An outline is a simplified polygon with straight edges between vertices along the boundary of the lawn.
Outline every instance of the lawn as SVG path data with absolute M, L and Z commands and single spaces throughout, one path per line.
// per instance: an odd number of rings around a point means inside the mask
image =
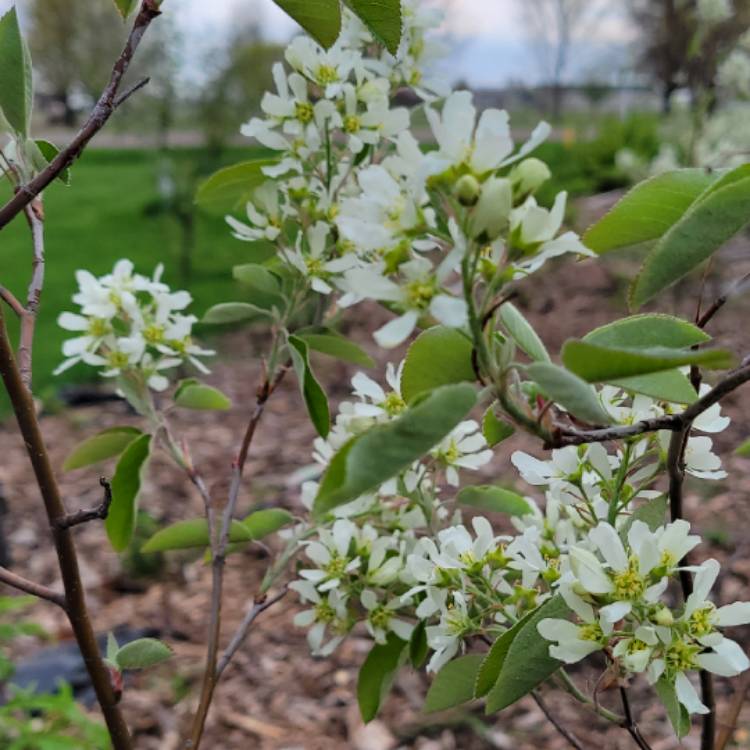
M 74 309 L 70 299 L 76 288 L 74 274 L 77 268 L 86 268 L 99 275 L 109 270 L 117 259 L 125 257 L 132 259 L 138 271 L 149 275 L 160 261 L 165 267 L 164 280 L 175 288 L 183 287 L 180 269 L 181 232 L 174 216 L 153 210 L 159 199 L 157 188 L 157 153 L 148 151 L 117 151 L 91 150 L 74 166 L 70 188 L 57 182 L 45 192 L 46 235 L 46 279 L 35 339 L 34 354 L 34 384 L 37 395 L 49 396 L 61 383 L 91 378 L 92 370 L 81 364 L 57 378 L 51 374 L 61 360 L 61 344 L 66 334 L 55 323 L 60 311 Z M 243 260 L 248 246 L 232 237 L 221 217 L 198 215 L 195 229 L 195 249 L 192 255 L 193 273 L 187 285 L 195 299 L 193 310 L 200 316 L 209 305 L 229 299 L 234 292 L 230 266 Z M 0 234 L 0 283 L 24 299 L 31 268 L 30 236 L 23 217 L 18 217 Z M 178 151 L 174 158 L 179 170 L 187 170 L 206 161 L 205 153 L 195 150 Z M 233 150 L 224 159 L 231 162 L 254 157 L 258 152 Z M 7 319 L 15 334 L 15 323 L 6 315 Z

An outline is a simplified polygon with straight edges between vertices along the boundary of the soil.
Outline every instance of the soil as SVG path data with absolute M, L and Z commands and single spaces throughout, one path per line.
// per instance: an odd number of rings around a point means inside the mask
M 292 624 L 298 604 L 291 594 L 262 615 L 220 684 L 209 719 L 204 747 L 219 750 L 258 748 L 265 750 L 391 750 L 395 748 L 422 750 L 531 750 L 569 747 L 530 697 L 495 716 L 485 717 L 479 707 L 427 717 L 420 711 L 428 678 L 405 668 L 400 674 L 379 718 L 364 727 L 359 718 L 356 697 L 357 673 L 371 642 L 355 632 L 330 659 L 311 658 L 304 633 Z M 140 750 L 178 750 L 181 734 L 195 709 L 203 659 L 211 574 L 201 557 L 171 553 L 157 575 L 145 575 L 143 560 L 123 560 L 110 549 L 101 526 L 92 522 L 75 531 L 88 601 L 99 632 L 123 626 L 155 628 L 175 648 L 175 658 L 167 665 L 128 678 L 122 704 Z M 724 402 L 733 425 L 715 441 L 733 481 L 687 483 L 686 513 L 707 540 L 700 554 L 719 558 L 723 567 L 717 591 L 720 603 L 750 598 L 750 516 L 746 510 L 750 489 L 750 459 L 733 455 L 734 448 L 750 435 L 750 404 L 740 391 Z M 552 352 L 564 342 L 624 313 L 626 283 L 637 267 L 637 258 L 614 256 L 603 261 L 561 262 L 522 285 L 517 303 L 538 327 Z M 229 414 L 175 413 L 175 423 L 217 496 L 224 496 L 232 458 L 253 400 L 259 370 L 253 363 L 263 341 L 243 332 L 217 341 L 221 355 L 208 381 L 231 395 L 236 408 Z M 288 377 L 271 400 L 248 464 L 239 510 L 258 504 L 279 505 L 301 514 L 295 472 L 308 464 L 313 431 L 301 406 L 296 384 Z M 8 535 L 15 571 L 47 585 L 59 586 L 56 561 L 25 451 L 13 423 L 0 426 L 0 479 L 9 507 Z M 42 418 L 54 464 L 59 467 L 73 445 L 102 428 L 139 422 L 120 402 L 74 407 Z M 201 515 L 201 500 L 180 474 L 158 455 L 151 464 L 141 504 L 160 524 Z M 227 560 L 223 638 L 228 640 L 252 600 L 266 563 L 267 549 L 258 546 Z M 611 727 L 555 690 L 543 691 L 544 700 L 584 748 L 633 748 L 635 743 L 623 729 Z M 645 681 L 635 680 L 630 690 L 634 713 L 653 750 L 700 747 L 698 725 L 680 744 L 674 737 L 659 703 Z M 704 298 L 709 302 L 750 269 L 747 241 L 739 240 L 720 252 L 704 282 Z M 709 326 L 710 333 L 741 357 L 748 353 L 746 324 L 750 299 L 733 298 Z M 83 470 L 60 475 L 68 509 L 97 505 L 101 491 L 95 471 Z M 486 477 L 518 482 L 508 456 L 520 447 L 542 457 L 539 444 L 517 434 L 500 446 Z M 349 394 L 348 381 L 355 369 L 322 358 L 314 364 L 333 402 Z M 661 303 L 661 310 L 694 317 L 700 280 L 677 286 Z M 59 610 L 39 603 L 25 614 L 45 627 L 54 639 L 68 639 L 71 634 Z M 368 334 L 382 314 L 376 307 L 362 307 L 351 325 L 351 335 L 376 355 Z M 716 680 L 720 726 L 739 681 Z M 577 206 L 581 223 L 603 211 L 613 196 L 599 196 Z M 750 747 L 750 710 L 743 710 L 734 733 L 735 747 Z M 595 665 L 574 669 L 575 680 L 591 690 L 602 673 Z M 39 649 L 38 641 L 21 639 L 14 652 L 19 660 Z M 616 689 L 599 690 L 600 703 L 620 711 Z M 739 628 L 734 635 L 748 646 L 750 631 Z

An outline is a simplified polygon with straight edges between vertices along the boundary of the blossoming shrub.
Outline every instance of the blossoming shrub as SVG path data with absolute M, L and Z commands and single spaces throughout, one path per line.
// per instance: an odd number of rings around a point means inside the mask
M 440 52 L 427 33 L 440 19 L 415 0 L 404 2 L 401 46 L 389 52 L 357 17 L 346 10 L 341 35 L 326 49 L 307 35 L 295 39 L 273 71 L 277 89 L 262 100 L 263 114 L 241 128 L 276 156 L 235 166 L 215 174 L 198 192 L 199 203 L 246 213 L 226 219 L 239 241 L 273 243 L 276 252 L 268 262 L 238 265 L 233 272 L 246 290 L 244 299 L 215 306 L 204 316 L 205 323 L 264 323 L 271 333 L 261 405 L 290 368 L 319 436 L 300 499 L 309 512 L 302 522 L 279 508 L 257 511 L 227 527 L 227 541 L 240 546 L 277 532 L 284 545 L 262 582 L 263 595 L 280 580 L 290 559 L 299 554 L 299 568 L 290 586 L 304 605 L 294 621 L 306 630 L 313 654 L 327 657 L 355 629 L 372 637 L 373 649 L 362 666 L 358 694 L 363 717 L 372 719 L 396 671 L 408 662 L 436 674 L 425 707 L 437 711 L 480 697 L 496 712 L 550 680 L 618 724 L 625 720 L 582 694 L 564 668 L 597 652 L 622 688 L 643 676 L 655 688 L 679 736 L 689 731 L 689 714 L 709 712 L 693 685 L 698 670 L 731 677 L 750 667 L 745 651 L 723 629 L 750 623 L 750 602 L 716 606 L 710 598 L 719 563 L 700 555 L 700 539 L 680 515 L 679 491 L 684 472 L 708 482 L 725 477 L 710 437 L 729 425 L 717 402 L 746 377 L 741 367 L 714 388 L 701 383 L 701 371 L 730 369 L 733 355 L 712 347 L 703 327 L 663 314 L 631 315 L 566 343 L 555 365 L 543 342 L 509 298 L 551 259 L 566 254 L 570 262 L 620 248 L 647 245 L 651 248 L 630 293 L 633 308 L 651 299 L 704 260 L 749 219 L 746 172 L 673 172 L 638 187 L 582 238 L 564 228 L 565 192 L 545 208 L 534 197 L 551 173 L 532 153 L 550 132 L 544 122 L 517 148 L 506 112 L 490 108 L 478 116 L 469 91 L 450 92 L 425 67 Z M 201 373 L 207 352 L 192 340 L 188 294 L 167 289 L 158 270 L 150 280 L 122 261 L 102 280 L 80 271 L 79 314 L 64 313 L 59 324 L 80 334 L 65 344 L 63 368 L 82 360 L 116 379 L 120 391 L 147 418 L 144 432 L 118 427 L 87 441 L 68 461 L 75 468 L 119 454 L 107 531 L 118 550 L 131 539 L 140 478 L 152 449 L 163 448 L 201 490 L 190 452 L 170 431 L 168 407 L 227 409 L 226 396 L 194 379 L 182 380 L 167 398 L 172 368 L 187 361 Z M 413 339 L 404 362 L 387 366 L 384 379 L 359 373 L 352 379 L 353 394 L 331 420 L 325 392 L 310 366 L 310 350 L 369 367 L 369 356 L 334 330 L 339 316 L 365 299 L 377 300 L 393 315 L 373 336 L 385 350 Z M 489 463 L 496 447 L 518 428 L 554 449 L 546 461 L 518 451 L 511 458 L 529 494 L 509 490 L 513 475 L 491 485 L 471 485 L 472 473 Z M 150 539 L 147 550 L 204 547 L 216 553 L 218 528 L 208 501 L 206 519 L 184 519 Z M 426 150 L 409 130 L 410 112 L 392 102 L 403 87 L 420 98 L 437 148 Z M 498 535 L 486 512 L 509 515 L 515 533 Z M 665 474 L 670 478 L 671 519 L 664 489 Z

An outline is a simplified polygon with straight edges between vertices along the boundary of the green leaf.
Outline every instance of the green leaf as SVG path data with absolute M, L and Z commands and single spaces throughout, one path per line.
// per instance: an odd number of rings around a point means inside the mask
M 633 307 L 640 306 L 686 275 L 710 256 L 750 221 L 750 176 L 734 180 L 726 175 L 722 186 L 711 189 L 697 200 L 684 215 L 661 239 L 649 253 L 639 274 L 631 287 L 630 300 Z
M 533 361 L 550 362 L 550 357 L 543 343 L 531 325 L 516 307 L 508 301 L 499 308 L 500 319 L 510 337 Z
M 460 490 L 457 496 L 458 503 L 484 510 L 494 512 L 504 513 L 513 516 L 522 516 L 532 512 L 532 508 L 522 496 L 512 491 L 493 485 L 481 485 L 479 486 L 467 486 Z
M 9 11 L 0 18 L 0 113 L 17 134 L 26 140 L 28 136 L 33 100 L 31 58 L 19 26 L 16 9 L 14 5 Z
M 515 433 L 515 428 L 508 422 L 497 417 L 494 410 L 494 406 L 490 406 L 486 411 L 483 417 L 482 424 L 482 432 L 489 446 L 494 447 Z
M 121 454 L 130 443 L 143 433 L 139 429 L 127 426 L 120 426 L 107 429 L 85 440 L 75 447 L 66 459 L 63 465 L 63 471 L 69 471 L 91 465 Z
M 205 548 L 210 546 L 208 524 L 205 518 L 197 518 L 176 522 L 155 533 L 141 548 L 141 552 L 148 553 L 195 548 Z M 234 520 L 230 527 L 229 541 L 235 543 L 255 540 L 251 530 L 246 526 L 245 522 Z
M 550 676 L 560 667 L 560 662 L 549 656 L 549 643 L 537 631 L 537 624 L 544 618 L 565 618 L 571 612 L 560 596 L 556 595 L 537 608 L 523 623 L 513 639 L 504 658 L 496 683 L 486 696 L 486 714 L 494 713 L 510 705 L 528 693 Z
M 185 408 L 197 410 L 214 410 L 225 411 L 230 409 L 232 404 L 231 400 L 219 390 L 213 387 L 199 383 L 191 383 L 183 387 L 177 389 L 174 400 L 176 405 Z
M 116 660 L 119 649 L 119 645 L 112 631 L 110 631 L 107 636 L 106 653 L 106 658 L 113 666 L 117 666 Z
M 668 507 L 668 501 L 666 495 L 661 495 L 638 507 L 631 515 L 623 525 L 620 533 L 621 539 L 626 539 L 629 531 L 633 523 L 637 520 L 644 521 L 651 531 L 654 531 L 665 523 Z
M 265 167 L 276 164 L 276 159 L 258 159 L 240 163 L 218 170 L 199 186 L 194 201 L 207 212 L 222 215 L 232 212 L 244 207 L 251 199 L 255 190 L 269 179 L 261 170 Z
M 748 439 L 735 449 L 735 454 L 743 457 L 750 456 L 750 439 Z
M 154 666 L 172 657 L 173 653 L 172 649 L 163 642 L 153 638 L 141 638 L 126 644 L 119 649 L 116 656 L 116 663 L 122 670 L 129 669 L 133 670 L 142 669 Z
M 612 384 L 625 390 L 646 395 L 657 400 L 683 404 L 690 404 L 698 399 L 698 395 L 687 376 L 678 370 L 666 370 L 660 372 L 610 381 Z
M 35 165 L 38 171 L 42 171 L 60 152 L 59 148 L 49 141 L 42 139 L 36 139 L 34 142 L 36 152 Z M 70 186 L 71 180 L 71 175 L 70 166 L 62 171 L 58 177 L 66 186 Z
M 288 338 L 290 353 L 299 384 L 301 393 L 311 420 L 319 435 L 325 438 L 330 430 L 330 418 L 328 401 L 325 393 L 315 377 L 310 366 L 308 346 L 304 340 L 293 335 Z
M 322 480 L 313 508 L 315 516 L 320 517 L 335 507 L 354 499 L 378 486 L 410 465 L 437 444 L 466 416 L 476 403 L 476 391 L 470 384 L 455 384 L 441 387 L 422 397 L 393 421 L 373 427 L 348 441 L 334 456 Z
M 695 325 L 674 316 L 663 314 L 638 314 L 618 320 L 595 329 L 584 335 L 583 340 L 590 343 L 608 347 L 645 349 L 653 347 L 662 347 L 682 349 L 710 341 L 711 337 Z
M 139 0 L 114 0 L 115 5 L 120 13 L 123 19 L 126 19 L 135 8 L 138 4 Z
M 342 335 L 330 329 L 314 329 L 309 331 L 305 330 L 295 332 L 296 337 L 303 340 L 311 350 L 327 355 L 336 359 L 368 368 L 374 367 L 375 362 L 363 349 Z
M 674 684 L 663 677 L 654 684 L 656 692 L 664 706 L 670 721 L 678 738 L 681 739 L 689 733 L 691 726 L 690 716 L 685 707 L 678 701 Z
M 233 267 L 233 277 L 242 284 L 250 293 L 253 305 L 266 310 L 271 310 L 274 306 L 278 309 L 283 309 L 285 305 L 279 278 L 267 268 L 257 263 L 249 263 Z
M 480 667 L 484 659 L 484 654 L 469 654 L 453 660 L 444 665 L 436 675 L 428 691 L 423 708 L 424 713 L 431 713 L 446 710 L 470 701 L 474 696 L 474 687 Z
M 652 347 L 644 349 L 631 349 L 606 347 L 572 339 L 564 344 L 561 355 L 565 366 L 588 382 L 610 382 L 614 380 L 666 370 L 670 370 L 680 366 L 696 364 L 709 369 L 726 369 L 733 365 L 733 357 L 728 351 L 716 349 L 692 350 L 680 350 L 663 347 Z
M 285 510 L 277 508 L 270 508 L 256 511 L 247 516 L 242 523 L 248 531 L 252 540 L 259 540 L 277 531 L 292 522 L 293 518 L 291 514 Z
M 112 502 L 105 524 L 108 537 L 114 549 L 119 552 L 123 551 L 129 544 L 135 529 L 137 502 L 143 475 L 149 458 L 152 435 L 144 434 L 132 441 L 122 454 L 117 464 L 111 484 L 112 494 Z
M 256 320 L 260 317 L 269 317 L 269 311 L 252 304 L 241 302 L 231 302 L 227 303 L 220 303 L 210 308 L 205 314 L 201 322 L 208 324 L 232 324 L 236 323 Z
M 377 714 L 383 700 L 389 691 L 396 673 L 406 655 L 408 643 L 389 632 L 386 644 L 375 644 L 362 665 L 359 673 L 357 689 L 358 702 L 362 719 L 366 723 L 372 720 Z
M 621 347 L 639 349 L 659 346 L 678 349 L 685 348 L 704 343 L 710 340 L 710 336 L 693 324 L 673 316 L 661 314 L 643 314 L 628 317 L 595 329 L 584 336 L 583 340 L 589 343 L 616 348 Z M 612 381 L 612 384 L 632 392 L 641 393 L 660 400 L 688 404 L 696 400 L 698 395 L 687 377 L 677 370 L 671 370 Z
M 422 393 L 432 390 L 440 386 L 464 382 L 474 382 L 476 377 L 472 364 L 472 343 L 466 336 L 456 329 L 442 326 L 435 326 L 421 333 L 408 349 L 401 378 L 401 390 L 403 398 L 408 403 Z
M 402 31 L 402 17 L 401 0 L 343 0 L 365 24 L 379 42 L 384 44 L 390 53 L 395 55 L 399 47 Z
M 514 639 L 530 618 L 534 616 L 536 609 L 527 614 L 497 638 L 485 656 L 478 672 L 474 688 L 474 698 L 485 697 L 497 682 L 506 657 Z
M 338 37 L 341 29 L 341 13 L 339 0 L 275 0 L 273 1 L 298 23 L 316 40 L 325 48 L 332 46 Z
M 409 643 L 409 659 L 411 664 L 415 669 L 419 669 L 423 666 L 428 654 L 429 648 L 426 633 L 426 621 L 420 620 L 414 628 Z
M 548 398 L 562 406 L 574 415 L 592 424 L 609 424 L 613 421 L 611 416 L 604 410 L 594 390 L 590 385 L 573 373 L 552 363 L 538 362 L 528 365 L 527 370 L 532 379 L 537 383 Z
M 685 213 L 693 203 L 716 179 L 716 174 L 702 169 L 683 169 L 656 176 L 637 185 L 622 198 L 606 215 L 587 230 L 581 239 L 586 246 L 598 253 L 635 246 L 656 240 L 668 231 Z

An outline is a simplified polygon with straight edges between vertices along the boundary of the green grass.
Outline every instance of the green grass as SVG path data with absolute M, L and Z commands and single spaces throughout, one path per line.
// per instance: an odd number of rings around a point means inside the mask
M 246 258 L 247 245 L 233 238 L 220 217 L 198 215 L 191 282 L 184 286 L 179 272 L 180 232 L 176 220 L 170 215 L 148 210 L 158 199 L 156 184 L 158 155 L 148 151 L 103 151 L 90 151 L 73 167 L 71 187 L 56 183 L 45 192 L 46 238 L 46 278 L 34 344 L 34 390 L 37 395 L 50 395 L 61 383 L 91 379 L 94 371 L 82 364 L 59 377 L 53 377 L 52 372 L 62 359 L 61 344 L 66 335 L 55 323 L 61 310 L 75 310 L 71 298 L 76 288 L 74 274 L 77 269 L 85 268 L 99 275 L 109 271 L 118 258 L 132 258 L 138 271 L 150 275 L 158 262 L 165 265 L 164 280 L 175 288 L 189 288 L 195 299 L 192 309 L 199 317 L 211 304 L 229 299 L 236 293 L 230 267 Z M 24 300 L 31 267 L 30 235 L 23 216 L 19 216 L 0 234 L 0 282 Z M 206 163 L 206 154 L 196 150 L 178 151 L 174 158 L 182 170 Z M 226 154 L 225 162 L 255 157 L 258 152 L 233 150 Z M 14 338 L 17 328 L 10 315 L 5 315 Z M 2 192 L 0 200 L 7 198 L 7 192 Z

